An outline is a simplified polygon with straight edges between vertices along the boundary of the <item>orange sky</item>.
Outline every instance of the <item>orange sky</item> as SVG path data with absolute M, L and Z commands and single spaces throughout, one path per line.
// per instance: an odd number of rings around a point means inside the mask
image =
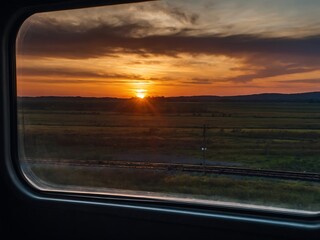
M 303 1 L 304 4 L 296 3 L 289 5 L 284 1 L 240 1 L 231 0 L 217 1 L 201 0 L 194 1 L 170 1 L 150 2 L 37 14 L 29 18 L 21 27 L 17 41 L 17 88 L 19 96 L 85 96 L 108 97 L 159 96 L 204 95 L 236 95 L 272 92 L 290 93 L 314 91 L 319 91 L 320 57 L 320 33 L 318 16 L 314 8 L 319 4 L 315 1 Z

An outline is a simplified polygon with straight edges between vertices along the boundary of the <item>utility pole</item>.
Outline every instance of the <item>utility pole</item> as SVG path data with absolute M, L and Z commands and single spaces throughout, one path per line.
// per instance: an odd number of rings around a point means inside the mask
M 203 127 L 203 139 L 202 148 L 201 148 L 203 157 L 202 161 L 202 165 L 205 166 L 206 162 L 206 158 L 207 144 L 206 130 L 207 130 L 206 124 L 204 124 Z

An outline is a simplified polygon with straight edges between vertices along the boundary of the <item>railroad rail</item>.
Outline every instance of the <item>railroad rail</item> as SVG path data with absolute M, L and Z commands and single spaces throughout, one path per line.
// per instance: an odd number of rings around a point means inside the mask
M 274 170 L 258 169 L 246 168 L 223 166 L 210 165 L 192 164 L 166 163 L 155 162 L 123 161 L 116 161 L 94 160 L 65 160 L 67 159 L 59 160 L 43 160 L 27 159 L 26 162 L 32 164 L 46 164 L 74 166 L 93 167 L 105 167 L 122 168 L 145 169 L 188 172 L 195 172 L 213 174 L 235 175 L 248 176 L 263 177 L 284 179 L 309 181 L 320 182 L 320 173 L 301 172 Z

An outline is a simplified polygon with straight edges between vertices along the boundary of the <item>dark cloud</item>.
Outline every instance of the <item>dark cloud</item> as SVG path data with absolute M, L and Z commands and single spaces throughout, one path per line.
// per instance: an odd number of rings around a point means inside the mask
M 65 78 L 69 77 L 74 78 L 81 78 L 102 79 L 100 80 L 107 79 L 122 79 L 126 80 L 128 79 L 130 80 L 143 79 L 143 77 L 139 75 L 135 74 L 127 74 L 105 73 L 101 73 L 95 72 L 91 70 L 82 70 L 75 68 L 57 68 L 35 67 L 21 67 L 19 68 L 18 69 L 18 74 L 20 74 L 24 76 L 43 76 L 50 77 Z
M 183 81 L 180 83 L 193 84 L 202 84 L 200 85 L 207 84 L 211 84 L 215 82 L 216 81 L 212 79 L 198 78 L 193 78 L 189 81 Z
M 128 74 L 120 73 L 122 74 L 110 73 L 98 73 L 91 70 L 80 70 L 77 68 L 67 68 L 69 67 L 61 68 L 35 67 L 22 67 L 18 68 L 18 74 L 27 77 L 34 77 L 36 78 L 27 78 L 23 80 L 26 82 L 35 82 L 52 84 L 75 83 L 85 83 L 106 84 L 127 83 L 131 83 L 134 81 L 155 81 L 161 83 L 171 81 L 176 79 L 168 77 L 145 77 L 141 75 L 135 74 Z M 44 77 L 40 79 L 36 77 Z M 53 79 L 47 79 L 51 77 Z
M 219 35 L 205 36 L 191 36 L 193 29 L 183 29 L 179 32 L 163 35 L 168 29 L 157 29 L 149 23 L 144 21 L 122 25 L 112 25 L 104 23 L 91 28 L 71 27 L 49 19 L 46 21 L 35 23 L 19 41 L 18 48 L 18 55 L 26 55 L 38 57 L 57 57 L 77 59 L 99 57 L 108 55 L 125 53 L 136 54 L 146 58 L 152 55 L 165 55 L 178 58 L 179 54 L 187 54 L 195 56 L 199 54 L 216 55 L 223 55 L 235 58 L 240 58 L 254 69 L 251 74 L 246 74 L 225 80 L 240 82 L 247 82 L 253 79 L 269 77 L 285 74 L 299 73 L 320 69 L 320 36 L 300 38 L 263 38 L 258 36 L 246 35 L 223 36 Z M 68 72 L 63 71 L 63 74 L 81 76 L 103 77 L 109 77 L 94 73 Z M 176 12 L 171 14 L 187 21 L 195 21 L 188 16 L 176 9 L 171 10 Z M 191 81 L 196 84 L 208 84 L 209 80 L 198 79 Z M 159 35 L 147 35 L 151 32 L 159 32 Z M 146 37 L 139 37 L 141 32 Z
M 198 18 L 199 20 L 199 15 L 194 13 L 190 13 L 178 8 L 178 7 L 171 6 L 169 7 L 168 7 L 164 10 L 170 15 L 177 20 L 181 22 L 188 23 L 192 24 L 193 25 L 197 24 Z
M 57 79 L 28 79 L 24 80 L 24 82 L 31 83 L 50 84 L 89 84 L 104 84 L 102 85 L 113 83 L 117 83 L 120 81 L 109 81 L 97 80 L 71 79 L 64 79 L 61 78 Z M 121 83 L 123 83 L 122 81 Z
M 320 79 L 295 79 L 293 80 L 281 80 L 276 82 L 280 83 L 284 83 L 288 84 L 289 83 L 301 83 L 306 84 L 304 83 L 311 84 L 320 84 Z
M 249 57 L 246 61 L 247 63 L 261 69 L 251 70 L 254 73 L 250 74 L 246 74 L 238 76 L 232 78 L 228 78 L 229 81 L 240 82 L 244 83 L 250 81 L 254 79 L 260 79 L 268 77 L 271 77 L 288 74 L 302 73 L 311 71 L 316 70 L 320 68 L 320 66 L 318 62 L 319 60 L 312 63 L 311 62 L 307 63 L 298 58 L 287 56 L 286 60 L 272 56 L 267 57 L 267 58 L 259 56 Z
M 214 35 L 212 36 L 189 36 L 182 32 L 163 36 L 133 37 L 134 33 L 142 30 L 147 31 L 150 29 L 155 30 L 151 24 L 144 22 L 134 23 L 118 26 L 104 24 L 83 30 L 81 26 L 75 27 L 65 26 L 53 21 L 38 23 L 33 25 L 23 37 L 18 53 L 39 56 L 50 56 L 76 58 L 97 57 L 116 52 L 122 52 L 142 54 L 162 54 L 169 55 L 182 53 L 197 54 L 219 54 L 235 56 L 243 54 L 266 54 L 305 55 L 318 56 L 320 53 L 320 36 L 296 39 L 282 38 L 263 38 L 256 36 L 245 35 L 225 36 Z

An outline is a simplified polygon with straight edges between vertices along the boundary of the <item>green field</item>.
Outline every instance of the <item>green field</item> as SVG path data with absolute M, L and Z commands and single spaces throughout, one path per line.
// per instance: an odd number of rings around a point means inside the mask
M 301 171 L 320 172 L 320 104 L 275 103 L 200 103 L 206 106 L 206 112 L 165 113 L 161 114 L 145 113 L 126 113 L 106 111 L 69 111 L 45 109 L 39 110 L 25 110 L 23 116 L 19 118 L 24 124 L 23 128 L 26 147 L 26 156 L 31 158 L 62 159 L 126 160 L 168 162 L 171 158 L 173 162 L 189 163 L 201 163 L 204 159 L 207 164 L 230 165 L 256 168 Z M 205 159 L 201 150 L 203 146 L 203 128 L 206 124 L 206 145 L 207 149 Z M 196 103 L 169 103 L 173 105 L 183 105 L 184 109 Z M 129 153 L 125 157 L 124 152 Z
M 18 113 L 19 119 L 19 131 L 24 148 L 23 153 L 26 158 L 61 161 L 65 159 L 81 160 L 122 161 L 136 161 L 204 164 L 308 172 L 320 172 L 320 103 L 274 102 L 171 102 L 158 103 L 137 101 L 129 106 L 123 107 L 123 103 L 110 103 L 103 105 L 100 100 L 89 102 L 82 99 L 80 103 L 73 99 L 50 104 L 33 102 L 20 108 Z M 235 180 L 231 177 L 203 176 L 195 174 L 177 174 L 170 178 L 170 187 L 166 186 L 169 176 L 161 177 L 157 184 L 144 186 L 131 180 L 119 188 L 127 189 L 168 192 L 181 192 L 185 194 L 204 195 L 208 197 L 239 199 L 245 202 L 269 203 L 277 206 L 284 205 L 279 200 L 272 202 L 269 198 L 263 199 L 267 194 L 254 184 L 255 180 Z M 279 182 L 274 191 L 284 193 L 281 188 L 291 191 L 287 198 L 293 208 L 319 209 L 320 188 L 317 183 L 310 185 L 298 182 Z M 64 184 L 92 186 L 77 176 L 68 168 L 55 171 L 47 167 L 36 165 L 33 170 L 45 179 L 45 172 L 54 177 L 46 181 L 58 181 L 60 172 L 69 171 L 69 178 Z M 116 181 L 99 181 L 99 174 L 95 174 L 98 180 L 90 180 L 97 183 L 97 187 L 117 187 Z M 213 191 L 210 186 L 216 186 L 215 181 L 220 186 L 224 186 L 231 181 L 230 190 L 233 194 L 228 194 L 218 190 Z M 237 184 L 251 186 L 256 189 L 253 194 L 251 187 L 243 188 L 244 200 L 238 190 L 233 190 Z M 292 197 L 299 195 L 300 189 L 306 200 Z M 306 192 L 313 195 L 308 197 L 301 189 L 302 184 Z M 265 181 L 266 185 L 271 180 L 259 180 L 259 186 Z M 205 156 L 201 148 L 205 145 L 207 149 Z M 152 181 L 153 177 L 144 179 L 144 182 Z M 205 140 L 203 136 L 204 124 L 206 129 Z M 208 184 L 200 184 L 201 181 L 208 181 Z M 77 181 L 72 180 L 73 175 Z

